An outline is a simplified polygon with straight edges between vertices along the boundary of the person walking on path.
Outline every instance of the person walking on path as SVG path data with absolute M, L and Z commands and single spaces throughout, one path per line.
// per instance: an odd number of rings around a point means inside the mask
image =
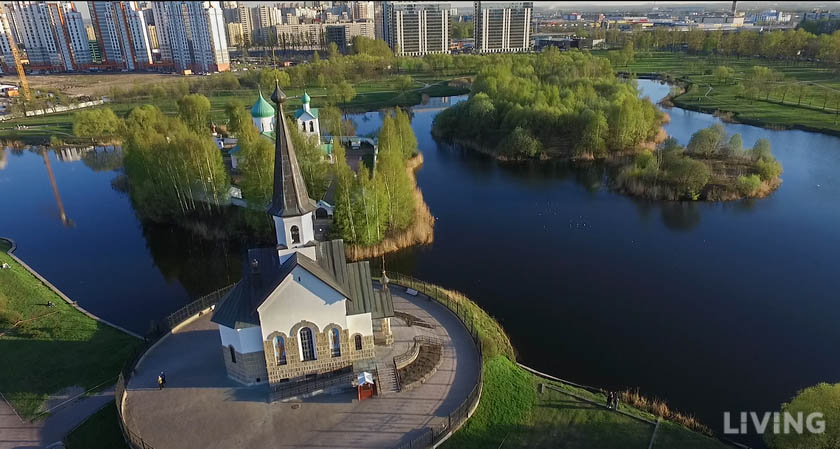
M 618 411 L 619 407 L 619 394 L 617 393 L 615 393 L 614 398 L 614 402 L 613 406 L 614 410 Z
M 607 393 L 607 408 L 612 408 L 612 404 L 614 399 L 614 393 L 611 391 Z
M 162 371 L 158 377 L 158 380 L 159 390 L 162 390 L 165 386 L 166 380 L 164 372 Z

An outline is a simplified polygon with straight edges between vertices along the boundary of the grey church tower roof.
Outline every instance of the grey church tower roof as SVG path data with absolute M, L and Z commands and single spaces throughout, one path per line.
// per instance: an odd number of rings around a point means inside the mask
M 277 85 L 270 99 L 276 104 L 274 183 L 273 200 L 267 212 L 272 216 L 281 217 L 298 216 L 314 211 L 316 206 L 309 196 L 297 161 L 288 126 L 284 116 L 283 105 L 287 97 Z

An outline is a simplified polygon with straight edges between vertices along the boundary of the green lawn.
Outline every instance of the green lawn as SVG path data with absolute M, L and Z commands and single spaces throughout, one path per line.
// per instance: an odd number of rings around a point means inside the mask
M 135 338 L 92 319 L 73 308 L 10 257 L 3 250 L 0 254 L 0 264 L 8 263 L 12 268 L 0 271 L 0 334 L 0 352 L 2 359 L 0 366 L 0 387 L 5 396 L 21 416 L 31 418 L 37 415 L 45 399 L 50 395 L 68 387 L 79 386 L 86 390 L 103 384 L 108 385 L 114 382 L 122 366 L 140 342 Z M 17 327 L 11 326 L 20 320 L 24 320 Z M 54 303 L 53 307 L 47 307 L 48 300 Z
M 389 79 L 366 81 L 353 85 L 358 94 L 354 99 L 341 107 L 353 111 L 364 111 L 397 106 L 412 106 L 420 103 L 423 94 L 434 96 L 448 96 L 466 94 L 468 89 L 447 86 L 447 79 L 434 78 L 423 80 L 430 86 L 426 87 L 419 81 L 415 82 L 415 89 L 405 92 L 394 90 Z M 72 130 L 73 115 L 76 111 L 9 120 L 0 124 L 0 140 L 17 140 L 33 143 L 46 143 L 52 135 L 67 141 L 75 141 Z M 217 91 L 207 97 L 211 103 L 211 118 L 215 123 L 222 124 L 228 122 L 224 109 L 225 105 L 232 100 L 239 100 L 248 107 L 255 103 L 259 92 L 255 89 L 239 89 L 231 91 Z M 124 117 L 135 107 L 144 104 L 154 104 L 167 114 L 174 115 L 177 111 L 177 98 L 154 98 L 148 98 L 115 101 L 107 104 L 118 116 Z M 300 107 L 300 97 L 303 93 L 303 89 L 289 88 L 284 91 L 290 97 L 285 108 L 288 112 Z M 326 95 L 326 88 L 313 87 L 305 89 L 313 99 L 313 107 L 323 106 Z M 19 125 L 24 125 L 25 129 L 14 129 Z M 268 98 L 270 91 L 263 94 Z
M 713 112 L 717 110 L 733 112 L 737 121 L 774 127 L 797 127 L 840 135 L 840 79 L 835 70 L 816 63 L 801 62 L 771 61 L 755 58 L 714 57 L 689 55 L 681 52 L 638 52 L 634 62 L 626 67 L 616 67 L 622 71 L 631 71 L 638 74 L 661 74 L 689 82 L 689 89 L 683 94 L 674 99 L 675 105 L 691 109 Z M 754 66 L 766 66 L 785 75 L 791 86 L 785 95 L 780 88 L 769 88 L 757 99 L 747 99 L 736 94 L 736 81 L 744 79 L 744 73 Z M 730 67 L 736 71 L 734 82 L 723 84 L 712 75 L 712 70 L 719 65 Z M 800 99 L 800 85 L 803 93 Z
M 65 444 L 68 449 L 128 449 L 119 426 L 116 404 L 111 403 L 92 415 L 78 427 L 65 437 Z

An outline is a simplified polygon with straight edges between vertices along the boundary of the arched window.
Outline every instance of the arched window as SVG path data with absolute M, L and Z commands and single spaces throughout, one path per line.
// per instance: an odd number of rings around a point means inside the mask
M 300 235 L 299 228 L 295 225 L 290 228 L 291 239 L 293 244 L 301 243 L 300 242 Z
M 330 333 L 331 347 L 331 353 L 332 357 L 340 357 L 341 353 L 340 344 L 340 334 L 338 328 L 332 328 Z
M 314 128 L 314 121 L 310 121 L 309 123 L 310 127 L 310 132 L 314 132 L 315 131 Z
M 236 360 L 236 354 L 233 345 L 229 345 L 229 347 L 230 357 L 233 364 L 237 363 Z
M 314 341 L 312 331 L 309 327 L 304 327 L 299 331 L 303 360 L 304 361 L 316 360 Z
M 362 350 L 362 339 L 361 335 L 356 334 L 354 338 L 355 348 L 357 351 Z
M 306 132 L 306 124 L 305 122 L 301 122 L 302 130 L 304 132 Z
M 285 343 L 283 336 L 276 336 L 274 339 L 274 345 L 275 357 L 278 365 L 284 365 L 287 363 Z

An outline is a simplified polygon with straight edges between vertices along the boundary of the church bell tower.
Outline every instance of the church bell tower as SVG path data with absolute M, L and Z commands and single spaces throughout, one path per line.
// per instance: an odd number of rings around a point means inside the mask
M 314 260 L 316 256 L 313 215 L 316 205 L 309 196 L 296 157 L 288 126 L 283 111 L 286 96 L 277 84 L 270 100 L 276 105 L 275 138 L 274 185 L 272 202 L 268 210 L 275 223 L 278 251 L 281 264 L 295 252 L 301 252 Z

